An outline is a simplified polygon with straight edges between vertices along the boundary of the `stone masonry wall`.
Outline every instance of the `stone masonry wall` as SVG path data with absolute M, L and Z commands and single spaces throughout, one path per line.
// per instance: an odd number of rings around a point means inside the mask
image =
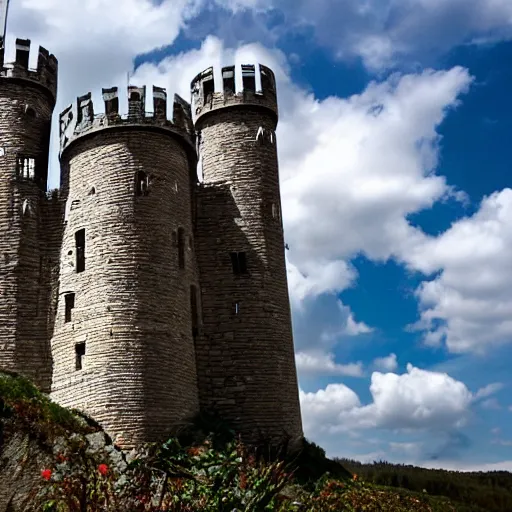
M 285 262 L 275 132 L 276 123 L 274 111 L 243 104 L 240 108 L 220 109 L 200 118 L 196 125 L 199 137 L 204 183 L 199 187 L 196 235 L 202 294 L 203 330 L 197 342 L 197 358 L 201 407 L 215 409 L 248 438 L 254 438 L 261 434 L 279 439 L 285 433 L 297 441 L 302 432 Z M 234 275 L 230 252 L 246 252 L 247 273 Z
M 182 142 L 164 130 L 149 130 L 139 125 L 101 130 L 75 140 L 62 154 L 62 181 L 70 186 L 62 251 L 58 310 L 52 348 L 54 367 L 52 398 L 63 405 L 76 407 L 91 415 L 124 447 L 161 438 L 173 423 L 198 411 L 196 371 L 190 300 L 191 286 L 198 284 L 191 215 L 189 162 Z M 85 228 L 85 271 L 76 273 L 75 232 Z M 147 195 L 135 196 L 137 171 L 144 171 L 150 179 Z M 75 292 L 75 304 L 70 322 L 65 323 L 65 296 Z M 183 228 L 185 265 L 180 269 L 178 254 L 178 228 Z M 77 371 L 75 345 L 85 343 L 83 369 Z
M 0 367 L 22 373 L 44 390 L 49 391 L 51 379 L 51 365 L 47 324 L 48 313 L 45 294 L 40 285 L 44 275 L 43 229 L 41 219 L 41 206 L 45 196 L 50 127 L 54 101 L 52 96 L 37 84 L 12 78 L 0 77 Z M 23 179 L 17 175 L 17 158 L 20 154 L 35 160 L 36 167 L 34 179 Z

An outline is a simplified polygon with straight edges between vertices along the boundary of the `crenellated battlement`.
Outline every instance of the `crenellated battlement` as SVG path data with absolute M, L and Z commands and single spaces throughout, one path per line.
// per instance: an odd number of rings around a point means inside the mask
M 215 110 L 228 107 L 234 107 L 244 105 L 255 106 L 271 110 L 277 118 L 278 112 L 276 93 L 276 82 L 274 72 L 269 68 L 260 64 L 258 75 L 256 65 L 246 65 L 225 67 L 221 69 L 222 87 L 221 93 L 217 91 L 213 66 L 207 69 L 195 77 L 191 83 L 192 105 L 192 116 L 195 124 L 203 116 Z
M 104 113 L 96 114 L 91 93 L 77 98 L 76 107 L 69 105 L 60 115 L 60 147 L 61 153 L 76 139 L 104 129 L 134 126 L 149 126 L 161 128 L 174 132 L 191 144 L 193 141 L 194 131 L 190 104 L 176 94 L 173 103 L 173 120 L 167 118 L 167 91 L 163 88 L 153 86 L 153 113 L 146 112 L 146 87 L 128 86 L 128 113 L 122 115 L 119 110 L 119 91 L 117 87 L 102 89 L 102 94 L 104 105 Z
M 0 54 L 0 78 L 10 78 L 27 80 L 38 84 L 46 88 L 50 93 L 55 101 L 57 92 L 58 64 L 56 57 L 43 47 L 39 47 L 37 65 L 37 69 L 30 69 L 29 64 L 31 41 L 27 39 L 16 39 L 16 48 L 15 61 L 11 63 L 3 63 L 3 55 Z

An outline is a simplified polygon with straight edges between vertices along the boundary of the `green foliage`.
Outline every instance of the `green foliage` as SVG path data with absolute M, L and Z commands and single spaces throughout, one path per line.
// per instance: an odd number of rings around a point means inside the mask
M 96 430 L 85 425 L 70 411 L 52 402 L 47 396 L 42 393 L 27 379 L 14 373 L 2 371 L 0 375 L 0 420 L 15 417 L 17 422 L 24 424 L 27 431 L 39 437 L 48 438 L 63 434 L 69 431 L 78 432 L 90 432 Z
M 464 512 L 510 512 L 512 508 L 512 474 L 508 472 L 462 472 L 427 469 L 404 465 L 397 465 L 382 461 L 371 464 L 364 464 L 352 460 L 340 459 L 340 463 L 351 471 L 356 472 L 365 480 L 377 485 L 397 487 L 424 494 L 448 497 L 457 507 L 457 511 Z
M 461 473 L 429 470 L 383 463 L 365 465 L 352 461 L 328 460 L 323 449 L 313 443 L 305 442 L 302 451 L 291 458 L 284 457 L 282 452 L 264 444 L 257 449 L 247 447 L 235 439 L 233 430 L 220 419 L 210 415 L 202 415 L 178 427 L 166 443 L 145 445 L 135 454 L 129 464 L 115 462 L 121 455 L 112 458 L 113 448 L 89 442 L 85 434 L 97 431 L 98 427 L 93 421 L 76 412 L 66 410 L 53 403 L 27 380 L 15 374 L 0 373 L 0 430 L 8 424 L 10 429 L 26 431 L 53 447 L 54 461 L 34 477 L 38 482 L 31 496 L 32 507 L 26 512 L 189 512 L 201 510 L 208 512 L 313 512 L 318 511 L 379 512 L 499 512 L 512 510 L 512 475 L 508 473 Z
M 47 510 L 53 512 L 116 512 L 121 511 L 142 512 L 191 512 L 201 510 L 208 512 L 262 512 L 266 511 L 287 512 L 343 511 L 352 512 L 372 511 L 389 512 L 459 512 L 457 508 L 446 499 L 433 498 L 427 495 L 383 488 L 360 481 L 357 475 L 342 481 L 325 475 L 310 490 L 298 485 L 294 478 L 293 469 L 283 460 L 266 461 L 240 442 L 231 442 L 221 451 L 215 449 L 210 439 L 201 444 L 186 448 L 174 437 L 162 445 L 148 445 L 141 449 L 122 475 L 112 468 L 101 472 L 101 455 L 88 453 L 84 445 L 71 443 L 66 454 L 59 454 L 55 466 L 43 473 L 48 482 L 39 495 L 35 510 Z

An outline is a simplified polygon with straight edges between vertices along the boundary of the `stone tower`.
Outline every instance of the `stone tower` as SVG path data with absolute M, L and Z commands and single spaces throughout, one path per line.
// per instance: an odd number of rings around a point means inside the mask
M 222 87 L 215 88 L 213 68 L 198 75 L 192 82 L 192 108 L 198 142 L 197 146 L 203 174 L 203 182 L 198 191 L 196 242 L 202 294 L 202 329 L 196 341 L 200 404 L 202 408 L 216 410 L 249 440 L 260 435 L 277 439 L 287 435 L 297 442 L 302 436 L 302 431 L 285 260 L 275 131 L 278 119 L 275 79 L 273 72 L 265 66 L 244 65 L 239 68 L 231 67 L 222 69 Z M 237 81 L 242 83 L 242 90 L 236 90 Z M 235 75 L 241 72 L 241 81 Z
M 30 40 L 16 39 L 16 62 L 4 65 L 2 51 L 0 55 L 0 368 L 16 371 L 28 377 L 42 389 L 48 392 L 51 381 L 51 362 L 49 350 L 51 267 L 51 258 L 55 240 L 47 235 L 47 213 L 52 209 L 46 197 L 51 119 L 55 103 L 57 84 L 57 60 L 43 48 L 39 48 L 36 70 L 29 69 Z
M 61 115 L 61 177 L 63 192 L 68 195 L 61 258 L 60 289 L 52 352 L 54 364 L 52 398 L 63 405 L 80 408 L 93 417 L 125 447 L 162 438 L 172 423 L 198 412 L 197 378 L 193 334 L 192 305 L 199 286 L 194 250 L 192 210 L 192 191 L 196 184 L 196 160 L 192 138 L 193 133 L 190 105 L 175 96 L 173 121 L 166 120 L 167 102 L 165 89 L 153 88 L 154 115 L 145 113 L 145 88 L 128 87 L 128 115 L 120 115 L 117 88 L 102 90 L 106 113 L 95 116 L 91 94 L 78 98 L 75 115 L 70 105 Z

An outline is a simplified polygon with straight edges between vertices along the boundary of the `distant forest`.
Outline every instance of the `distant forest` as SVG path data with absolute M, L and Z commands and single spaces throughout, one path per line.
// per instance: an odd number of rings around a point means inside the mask
M 370 465 L 347 459 L 334 459 L 352 473 L 357 474 L 360 479 L 378 485 L 402 488 L 417 492 L 426 492 L 430 495 L 445 496 L 457 503 L 457 510 L 463 512 L 512 512 L 512 473 L 503 471 L 483 472 L 462 472 L 419 468 L 412 466 L 392 464 L 387 462 L 375 462 Z

